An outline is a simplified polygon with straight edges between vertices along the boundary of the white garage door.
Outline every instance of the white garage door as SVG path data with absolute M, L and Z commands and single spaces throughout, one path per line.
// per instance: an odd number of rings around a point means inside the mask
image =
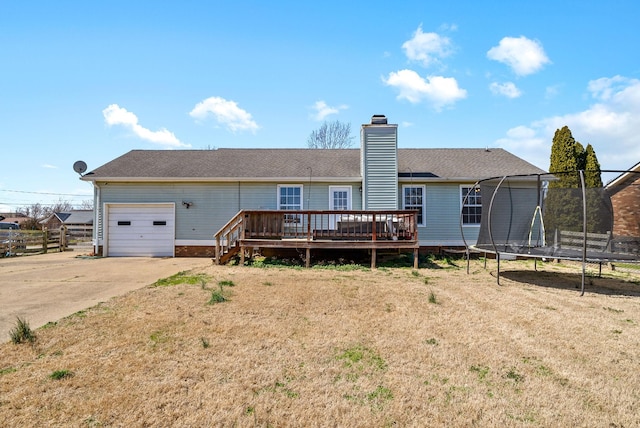
M 131 205 L 109 204 L 106 211 L 108 224 L 107 237 L 107 256 L 146 256 L 157 257 L 174 256 L 175 226 L 175 209 L 173 204 L 145 204 Z

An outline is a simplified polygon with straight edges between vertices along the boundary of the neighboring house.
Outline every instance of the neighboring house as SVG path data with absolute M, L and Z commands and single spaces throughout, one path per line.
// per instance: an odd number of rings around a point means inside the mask
M 640 162 L 626 172 L 621 174 L 610 182 L 605 186 L 610 196 L 614 214 L 613 231 L 613 235 L 616 239 L 620 239 L 624 238 L 630 240 L 640 241 Z
M 56 212 L 40 222 L 43 228 L 45 227 L 50 230 L 54 229 L 58 229 L 63 225 L 70 229 L 83 229 L 92 228 L 94 218 L 94 214 L 93 210 L 71 210 L 68 212 Z
M 2 213 L 0 216 L 1 217 L 0 221 L 7 223 L 13 223 L 18 224 L 22 229 L 22 225 L 26 222 L 30 220 L 31 219 L 23 214 L 17 213 Z
M 64 212 L 54 213 L 45 219 L 40 221 L 41 226 L 50 230 L 59 229 L 64 225 L 67 229 L 67 235 L 77 238 L 90 238 L 93 234 L 93 222 L 94 214 L 93 210 L 71 210 L 68 212 Z
M 464 197 L 479 179 L 496 176 L 543 173 L 540 169 L 502 149 L 397 149 L 397 125 L 388 124 L 385 117 L 375 115 L 371 124 L 361 125 L 361 149 L 228 149 L 206 150 L 134 150 L 84 175 L 81 180 L 93 182 L 96 212 L 94 239 L 97 253 L 105 255 L 212 256 L 214 252 L 214 234 L 241 210 L 417 210 L 418 239 L 420 247 L 454 247 L 463 245 L 461 234 L 461 214 L 466 239 L 477 237 L 481 214 L 481 200 L 477 192 L 462 208 Z

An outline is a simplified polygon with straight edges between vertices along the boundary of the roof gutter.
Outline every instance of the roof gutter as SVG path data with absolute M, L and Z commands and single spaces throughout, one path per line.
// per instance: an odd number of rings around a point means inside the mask
M 249 182 L 310 182 L 334 182 L 338 183 L 351 182 L 361 182 L 363 177 L 312 177 L 311 181 L 308 177 L 174 177 L 170 178 L 162 177 L 99 177 L 95 176 L 91 177 L 83 176 L 81 180 L 92 182 L 135 183 L 215 183 L 223 182 L 226 183 Z

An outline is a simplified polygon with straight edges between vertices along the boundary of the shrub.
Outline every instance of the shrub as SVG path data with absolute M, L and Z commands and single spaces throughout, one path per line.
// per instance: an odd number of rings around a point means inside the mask
M 11 339 L 14 344 L 18 344 L 28 342 L 32 343 L 35 341 L 36 337 L 30 327 L 28 322 L 24 319 L 17 317 L 16 326 L 10 331 L 10 335 Z

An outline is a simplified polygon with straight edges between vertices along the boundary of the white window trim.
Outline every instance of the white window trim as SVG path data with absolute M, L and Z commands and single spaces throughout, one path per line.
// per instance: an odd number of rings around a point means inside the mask
M 304 186 L 301 184 L 278 184 L 277 187 L 277 209 L 282 211 L 280 200 L 280 188 L 300 188 L 300 204 L 299 208 L 293 210 L 304 210 Z M 291 223 L 298 224 L 302 222 L 302 215 L 298 214 L 293 214 L 291 215 L 284 215 L 284 220 L 285 224 Z
M 460 214 L 461 218 L 460 221 L 462 222 L 462 211 L 464 207 L 463 203 L 463 199 L 466 195 L 466 193 L 465 192 L 463 196 L 463 188 L 473 188 L 475 183 L 473 184 L 461 184 L 459 187 L 459 192 Z M 462 223 L 462 227 L 474 227 L 478 228 L 482 225 L 479 223 Z M 480 186 L 475 186 L 478 187 Z M 472 205 L 475 206 L 477 205 Z
M 406 184 L 402 186 L 402 210 L 408 209 L 405 202 L 405 188 L 422 188 L 422 223 L 418 223 L 417 226 L 425 227 L 427 223 L 426 199 L 426 185 L 412 184 Z
M 348 193 L 347 211 L 348 210 L 352 210 L 352 187 L 351 185 L 339 186 L 335 185 L 337 186 L 329 186 L 329 192 L 328 197 L 329 209 L 336 209 L 332 207 L 333 201 L 333 191 L 336 190 L 346 189 Z
M 278 184 L 277 187 L 277 195 L 276 193 L 277 201 L 277 209 L 281 211 L 280 196 L 280 189 L 283 188 L 300 188 L 300 207 L 297 209 L 300 210 L 304 209 L 304 186 L 301 184 Z

